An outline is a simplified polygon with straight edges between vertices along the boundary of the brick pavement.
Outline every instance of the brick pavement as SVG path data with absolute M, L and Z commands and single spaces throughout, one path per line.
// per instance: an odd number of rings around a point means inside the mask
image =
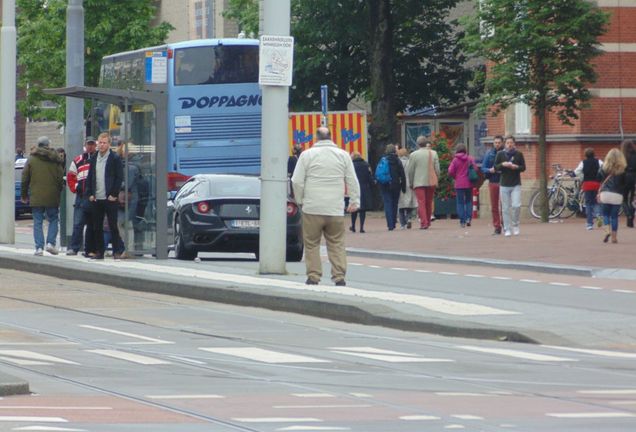
M 398 251 L 454 257 L 465 257 L 548 263 L 558 265 L 632 269 L 636 269 L 636 229 L 625 228 L 625 219 L 621 218 L 618 234 L 619 244 L 603 244 L 604 230 L 596 228 L 590 232 L 585 229 L 585 219 L 576 217 L 545 224 L 533 219 L 522 219 L 521 224 L 521 236 L 515 237 L 493 236 L 489 218 L 474 219 L 471 227 L 461 228 L 458 221 L 453 219 L 435 220 L 429 230 L 412 229 L 388 231 L 383 214 L 378 212 L 368 213 L 365 228 L 366 233 L 353 233 L 347 230 L 346 246 L 353 248 L 360 248 L 381 251 Z

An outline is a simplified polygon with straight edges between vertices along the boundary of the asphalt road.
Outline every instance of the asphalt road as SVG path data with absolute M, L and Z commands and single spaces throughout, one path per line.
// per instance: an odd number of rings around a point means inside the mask
M 596 342 L 599 337 L 592 333 L 588 347 L 537 345 L 451 338 L 336 322 L 297 315 L 135 292 L 76 281 L 67 282 L 35 274 L 2 269 L 0 297 L 0 370 L 28 380 L 34 395 L 0 398 L 0 431 L 24 430 L 197 432 L 202 431 L 432 431 L 452 429 L 475 431 L 624 431 L 636 429 L 636 354 L 617 348 L 627 337 L 609 334 L 613 325 L 595 319 L 630 318 L 632 297 L 618 281 L 603 281 L 593 289 L 581 278 L 521 273 L 458 267 L 398 267 L 387 262 L 360 260 L 352 264 L 351 279 L 380 291 L 384 279 L 392 281 L 391 290 L 421 290 L 441 296 L 463 297 L 467 303 L 476 298 L 493 306 L 528 309 L 523 315 L 542 308 L 544 319 L 563 323 L 564 329 L 586 321 L 593 332 L 615 338 L 614 350 Z M 222 263 L 249 270 L 254 262 Z M 501 315 L 491 319 L 517 319 L 518 315 Z

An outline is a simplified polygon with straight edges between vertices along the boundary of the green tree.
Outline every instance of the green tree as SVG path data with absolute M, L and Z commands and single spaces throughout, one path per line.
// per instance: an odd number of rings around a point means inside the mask
M 18 86 L 26 91 L 26 98 L 17 104 L 23 115 L 33 118 L 46 118 L 64 121 L 64 98 L 53 98 L 42 93 L 43 88 L 64 87 L 66 80 L 66 0 L 18 0 L 17 28 L 18 32 L 18 61 L 20 72 Z M 101 59 L 104 55 L 160 44 L 164 42 L 172 26 L 165 22 L 153 27 L 152 22 L 156 15 L 156 8 L 152 0 L 84 0 L 85 18 L 85 86 L 97 86 Z M 41 102 L 52 98 L 59 102 L 59 108 L 54 110 L 41 110 Z
M 597 80 L 592 60 L 601 53 L 598 43 L 598 37 L 605 33 L 609 16 L 588 0 L 481 0 L 478 12 L 465 21 L 466 35 L 463 41 L 467 51 L 487 61 L 489 65 L 485 76 L 478 77 L 485 80 L 485 89 L 480 105 L 482 109 L 496 115 L 511 105 L 520 102 L 527 103 L 537 118 L 540 170 L 540 189 L 542 196 L 541 221 L 548 222 L 546 155 L 546 115 L 554 111 L 562 123 L 569 124 L 576 120 L 581 109 L 585 108 L 591 96 L 587 86 Z
M 434 0 L 423 2 L 419 0 L 317 0 L 311 1 L 291 0 L 291 32 L 295 39 L 294 82 L 291 92 L 291 109 L 296 110 L 316 110 L 320 108 L 319 89 L 321 84 L 329 84 L 329 109 L 334 110 L 345 110 L 352 99 L 360 96 L 372 103 L 369 149 L 373 162 L 381 155 L 386 144 L 396 139 L 395 127 L 396 113 L 408 109 L 417 109 L 432 105 L 444 105 L 462 100 L 465 96 L 470 75 L 464 66 L 464 57 L 459 50 L 456 41 L 457 34 L 453 23 L 448 22 L 448 13 L 458 0 Z M 248 33 L 258 28 L 257 0 L 231 0 L 226 16 L 235 17 Z

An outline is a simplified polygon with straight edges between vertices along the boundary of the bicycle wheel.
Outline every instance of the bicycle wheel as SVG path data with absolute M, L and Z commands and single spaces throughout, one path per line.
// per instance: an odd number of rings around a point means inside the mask
M 586 191 L 581 190 L 582 191 L 579 191 L 578 199 L 579 211 L 581 214 L 585 216 L 586 214 L 585 192 Z
M 560 186 L 559 188 L 547 191 L 548 207 L 548 218 L 553 219 L 559 216 L 563 211 L 567 202 L 567 196 L 565 191 Z M 529 207 L 532 216 L 538 219 L 541 219 L 541 209 L 543 201 L 542 200 L 539 191 L 536 191 L 531 198 Z
M 563 188 L 566 194 L 566 198 L 565 205 L 561 214 L 560 215 L 561 218 L 570 218 L 579 211 L 579 205 L 578 197 L 575 190 L 570 188 Z

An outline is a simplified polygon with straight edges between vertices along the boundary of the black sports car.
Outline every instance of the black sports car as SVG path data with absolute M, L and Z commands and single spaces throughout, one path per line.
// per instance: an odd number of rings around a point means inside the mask
M 192 177 L 180 188 L 168 207 L 168 215 L 174 239 L 174 250 L 177 259 L 194 260 L 199 252 L 242 252 L 255 253 L 258 259 L 261 182 L 257 176 L 215 174 L 200 174 Z M 288 197 L 287 212 L 286 261 L 301 261 L 303 253 L 303 247 L 300 211 L 292 198 Z

